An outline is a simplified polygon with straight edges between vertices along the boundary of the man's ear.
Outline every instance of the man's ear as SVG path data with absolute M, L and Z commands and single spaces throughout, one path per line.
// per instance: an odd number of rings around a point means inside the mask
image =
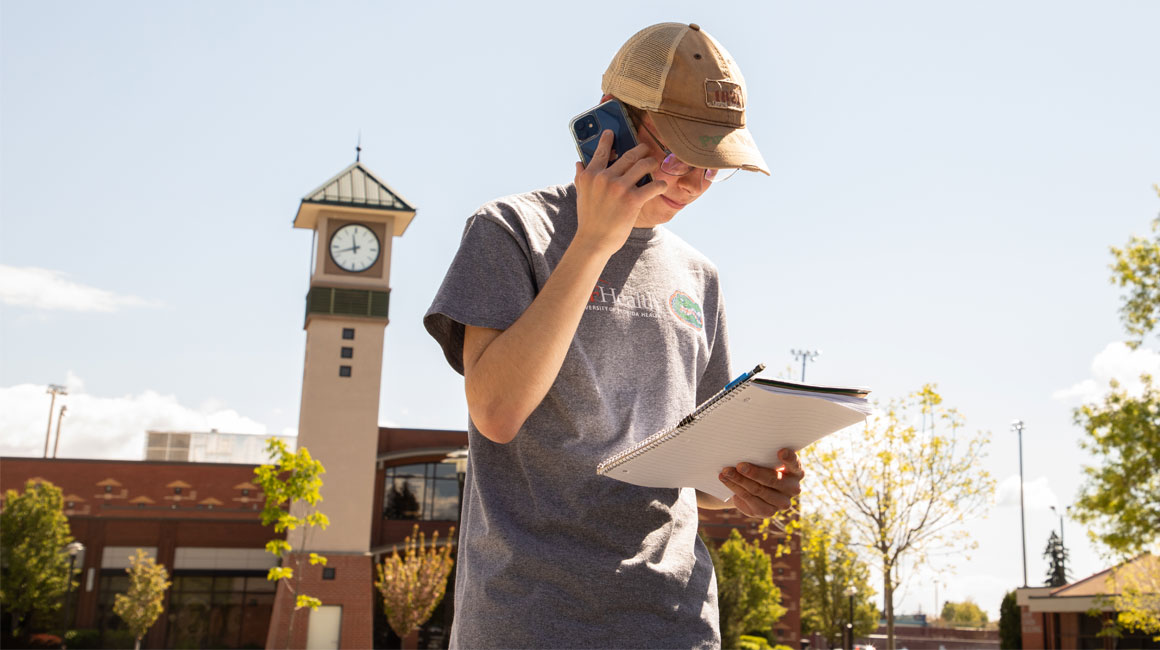
M 600 103 L 601 103 L 614 99 L 614 97 L 610 94 L 604 94 L 601 98 Z

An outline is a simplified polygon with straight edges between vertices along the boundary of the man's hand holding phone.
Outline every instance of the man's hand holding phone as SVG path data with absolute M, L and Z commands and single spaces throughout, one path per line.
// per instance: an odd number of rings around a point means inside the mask
M 654 180 L 638 188 L 637 183 L 644 175 L 654 173 L 659 167 L 659 162 L 651 156 L 647 145 L 639 144 L 626 152 L 617 152 L 617 159 L 609 165 L 614 137 L 612 130 L 605 130 L 601 135 L 595 153 L 586 167 L 581 161 L 576 163 L 575 183 L 577 190 L 578 229 L 573 243 L 589 247 L 596 253 L 609 257 L 624 245 L 645 203 L 666 191 L 666 181 Z

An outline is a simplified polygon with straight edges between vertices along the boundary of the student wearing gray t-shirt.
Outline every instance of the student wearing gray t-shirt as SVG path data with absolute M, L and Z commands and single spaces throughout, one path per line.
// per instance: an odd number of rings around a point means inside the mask
M 720 645 L 715 577 L 708 554 L 697 535 L 697 507 L 733 509 L 760 518 L 788 507 L 803 471 L 792 451 L 782 450 L 780 467 L 724 467 L 720 478 L 735 494 L 728 504 L 696 491 L 639 487 L 595 474 L 596 465 L 604 458 L 675 422 L 731 380 L 725 309 L 714 264 L 663 226 L 716 182 L 741 169 L 769 173 L 744 123 L 745 85 L 728 52 L 696 25 L 666 23 L 643 29 L 623 46 L 603 77 L 602 92 L 629 106 L 641 145 L 619 155 L 609 167 L 612 135 L 606 131 L 588 168 L 577 162 L 574 183 L 491 201 L 468 220 L 458 252 L 425 318 L 426 328 L 441 345 L 450 365 L 465 376 L 470 451 L 458 548 L 452 647 L 712 648 Z M 635 183 L 647 173 L 655 180 L 638 188 Z

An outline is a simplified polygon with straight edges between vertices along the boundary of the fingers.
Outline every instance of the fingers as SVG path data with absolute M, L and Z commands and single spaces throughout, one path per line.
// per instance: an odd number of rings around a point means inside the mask
M 792 450 L 784 449 L 779 453 L 782 463 L 776 467 L 762 467 L 747 463 L 741 463 L 734 467 L 725 467 L 719 475 L 719 480 L 733 492 L 735 506 L 745 514 L 750 516 L 767 517 L 790 507 L 792 498 L 800 493 L 800 481 L 804 474 L 799 461 Z

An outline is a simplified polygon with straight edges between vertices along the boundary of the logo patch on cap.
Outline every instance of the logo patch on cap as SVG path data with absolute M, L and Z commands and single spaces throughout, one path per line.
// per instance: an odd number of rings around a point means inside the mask
M 744 100 L 740 85 L 726 80 L 706 80 L 705 84 L 706 92 L 706 106 L 714 108 L 721 108 L 739 111 L 744 111 Z

